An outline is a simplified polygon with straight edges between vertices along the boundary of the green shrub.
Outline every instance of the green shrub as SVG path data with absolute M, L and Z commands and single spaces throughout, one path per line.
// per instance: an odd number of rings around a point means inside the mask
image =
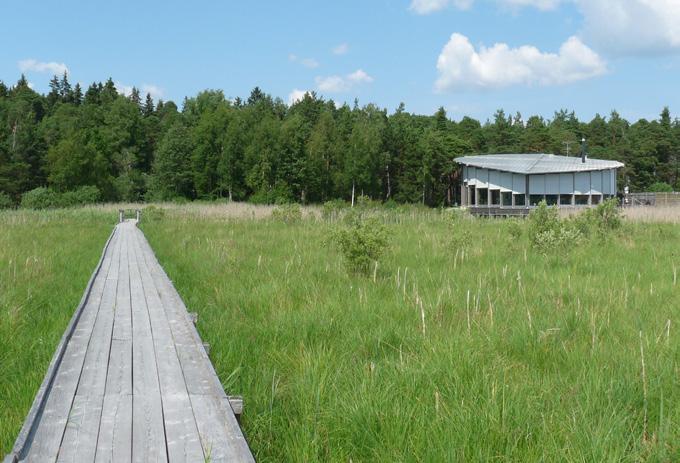
M 61 198 L 58 199 L 59 205 L 63 207 L 68 207 L 84 205 L 97 203 L 100 200 L 101 196 L 99 189 L 94 186 L 83 186 L 73 191 L 69 191 L 61 194 Z
M 447 216 L 449 228 L 448 239 L 448 245 L 451 252 L 456 253 L 462 251 L 466 251 L 472 246 L 473 238 L 471 231 L 467 227 L 463 219 L 465 218 L 465 212 L 453 208 Z
M 61 206 L 61 200 L 60 195 L 52 190 L 45 187 L 39 187 L 22 194 L 21 207 L 28 209 L 42 209 L 55 208 Z
M 658 182 L 651 184 L 648 188 L 649 193 L 650 192 L 673 192 L 673 187 L 667 183 L 663 182 Z
M 372 268 L 386 252 L 389 246 L 389 237 L 387 227 L 374 218 L 363 220 L 357 217 L 353 222 L 335 230 L 331 234 L 331 239 L 333 243 L 343 256 L 348 270 L 354 272 L 368 274 Z
M 4 192 L 0 192 L 0 210 L 5 209 L 9 209 L 14 207 L 14 202 L 10 196 Z
M 523 234 L 523 225 L 520 221 L 513 219 L 509 219 L 507 223 L 507 231 L 509 236 L 513 242 L 519 241 Z
M 588 209 L 573 219 L 574 226 L 580 230 L 584 236 L 589 236 L 593 233 L 597 233 L 600 237 L 604 237 L 608 235 L 612 232 L 620 228 L 622 224 L 621 210 L 618 206 L 618 200 L 614 197 L 603 202 L 596 207 Z
M 276 207 L 272 212 L 272 219 L 282 221 L 288 224 L 298 222 L 302 220 L 302 211 L 300 205 L 295 203 L 286 204 Z
M 541 201 L 536 209 L 531 212 L 529 216 L 529 235 L 531 244 L 534 249 L 540 253 L 546 255 L 565 252 L 573 248 L 582 240 L 584 236 L 581 230 L 575 225 L 574 221 L 560 219 L 557 208 L 552 207 L 548 207 L 546 201 Z
M 350 204 L 343 200 L 339 199 L 335 199 L 327 201 L 323 204 L 322 209 L 322 217 L 327 220 L 335 220 L 342 216 L 343 213 L 349 209 Z

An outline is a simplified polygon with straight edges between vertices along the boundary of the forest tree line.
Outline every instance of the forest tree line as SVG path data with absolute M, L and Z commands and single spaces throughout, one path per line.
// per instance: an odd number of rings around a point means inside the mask
M 453 159 L 463 155 L 487 153 L 550 153 L 578 155 L 581 137 L 587 138 L 590 157 L 619 160 L 627 165 L 620 172 L 619 185 L 628 185 L 632 191 L 680 188 L 680 124 L 665 107 L 657 120 L 629 122 L 614 111 L 607 117 L 596 115 L 590 122 L 579 121 L 573 111 L 559 110 L 548 120 L 538 116 L 507 115 L 502 109 L 484 123 L 465 116 L 461 121 L 450 120 L 442 107 L 432 116 L 410 114 L 402 104 L 392 113 L 373 104 L 339 106 L 312 93 L 290 105 L 255 88 L 246 99 L 227 99 L 221 90 L 207 90 L 184 100 L 181 108 L 171 101 L 156 101 L 134 88 L 129 96 L 119 94 L 112 79 L 90 85 L 86 90 L 70 83 L 67 75 L 52 78 L 48 95 L 33 91 L 23 75 L 13 87 L 0 82 L 0 192 L 17 204 L 25 192 L 44 186 L 61 194 L 87 186 L 96 188 L 102 201 L 123 201 L 225 198 L 269 203 L 282 202 L 318 203 L 333 199 L 350 199 L 353 193 L 377 199 L 434 206 L 455 204 L 458 199 L 458 170 Z

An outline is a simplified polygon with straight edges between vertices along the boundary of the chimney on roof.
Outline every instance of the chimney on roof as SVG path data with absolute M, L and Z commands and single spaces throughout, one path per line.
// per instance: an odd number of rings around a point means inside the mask
M 587 145 L 585 137 L 583 137 L 581 141 L 581 157 L 582 163 L 586 163 L 587 159 Z

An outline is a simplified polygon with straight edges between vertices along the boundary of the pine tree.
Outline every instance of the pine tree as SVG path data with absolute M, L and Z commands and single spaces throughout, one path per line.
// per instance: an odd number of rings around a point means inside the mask
M 47 103 L 50 108 L 54 106 L 57 102 L 61 100 L 61 84 L 57 75 L 54 75 L 49 84 L 50 90 L 47 96 Z
M 97 105 L 101 103 L 101 83 L 97 84 L 98 83 L 92 83 L 88 88 L 85 93 L 84 102 L 86 104 L 95 104 Z
M 73 102 L 76 106 L 81 104 L 83 100 L 83 96 L 81 87 L 79 83 L 76 83 L 73 93 Z
M 63 102 L 68 103 L 72 102 L 74 97 L 71 85 L 68 80 L 67 72 L 64 72 L 60 84 L 61 97 Z
M 147 93 L 146 96 L 145 103 L 143 109 L 143 115 L 146 117 L 153 115 L 154 111 L 154 103 L 150 93 Z
M 141 97 L 139 89 L 133 86 L 129 99 L 139 108 L 141 107 Z

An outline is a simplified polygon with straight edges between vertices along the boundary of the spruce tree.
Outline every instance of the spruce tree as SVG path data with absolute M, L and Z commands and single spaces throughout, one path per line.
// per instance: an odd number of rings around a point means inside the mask
M 148 92 L 146 95 L 145 103 L 143 109 L 143 115 L 146 117 L 153 115 L 154 111 L 154 103 L 152 98 L 150 94 Z
M 73 93 L 73 102 L 75 105 L 79 105 L 82 103 L 83 97 L 82 91 L 81 87 L 79 83 L 76 83 Z

